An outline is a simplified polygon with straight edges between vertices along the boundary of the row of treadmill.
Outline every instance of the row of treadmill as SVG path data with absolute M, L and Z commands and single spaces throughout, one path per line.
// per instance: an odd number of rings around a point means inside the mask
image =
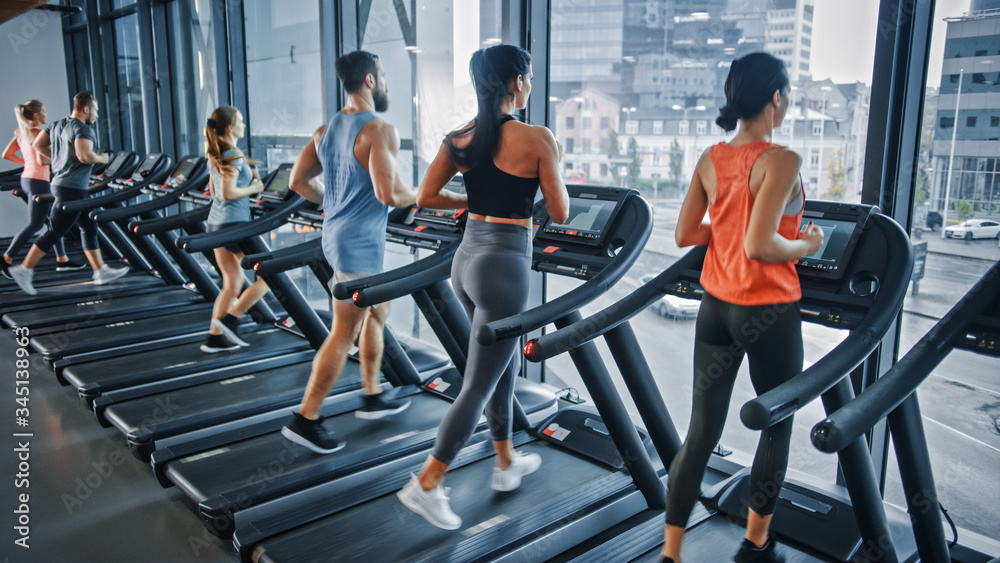
M 98 424 L 119 431 L 132 454 L 149 464 L 159 484 L 182 491 L 209 532 L 233 544 L 240 561 L 656 561 L 662 537 L 667 470 L 682 441 L 661 397 L 681 390 L 658 388 L 655 369 L 646 363 L 629 320 L 665 294 L 699 300 L 703 247 L 695 248 L 623 299 L 585 319 L 579 311 L 616 284 L 636 261 L 652 231 L 652 209 L 633 189 L 570 185 L 570 219 L 563 225 L 550 220 L 541 201 L 535 211 L 533 270 L 582 280 L 568 293 L 509 318 L 480 327 L 471 337 L 486 345 L 505 339 L 522 339 L 525 361 L 538 362 L 568 352 L 593 402 L 568 402 L 550 385 L 517 378 L 514 446 L 543 456 L 542 468 L 513 493 L 483 492 L 494 462 L 484 419 L 448 474 L 452 506 L 467 524 L 457 533 L 436 529 L 403 509 L 394 495 L 421 466 L 434 441 L 439 423 L 461 387 L 471 327 L 449 284 L 450 261 L 462 237 L 466 214 L 461 210 L 399 208 L 389 213 L 388 242 L 426 251 L 426 256 L 373 277 L 334 286 L 332 296 L 366 306 L 410 295 L 437 340 L 435 346 L 385 329 L 384 391 L 412 399 L 411 408 L 392 418 L 364 422 L 352 414 L 363 402 L 358 362 L 353 357 L 320 412 L 347 446 L 336 454 L 321 456 L 283 439 L 279 431 L 301 399 L 316 350 L 329 332 L 330 314 L 303 295 L 301 279 L 314 277 L 324 289 L 333 273 L 324 259 L 318 236 L 294 246 L 270 250 L 264 238 L 286 224 L 322 229 L 322 210 L 289 190 L 290 163 L 269 171 L 249 222 L 206 234 L 208 172 L 205 158 L 119 152 L 91 178 L 91 197 L 77 204 L 97 221 L 106 258 L 127 263 L 132 273 L 107 286 L 89 284 L 89 273 L 55 272 L 54 262 L 42 261 L 35 274 L 36 297 L 24 294 L 6 279 L 0 286 L 0 314 L 5 327 L 29 327 L 32 347 L 95 415 Z M 915 388 L 953 348 L 1000 356 L 1000 264 L 995 267 L 904 357 L 857 397 L 852 384 L 900 313 L 913 262 L 910 242 L 900 226 L 871 206 L 809 200 L 804 217 L 827 232 L 823 249 L 799 263 L 803 320 L 848 331 L 844 340 L 796 378 L 743 406 L 740 419 L 752 430 L 775 424 L 820 397 L 829 417 L 816 425 L 811 438 L 818 449 L 839 455 L 839 485 L 788 478 L 771 527 L 792 560 L 985 562 L 995 555 L 948 543 L 939 510 L 910 509 L 908 516 L 883 503 L 865 433 L 887 418 L 907 496 L 938 506 Z M 250 346 L 211 355 L 200 351 L 219 284 L 211 249 L 237 243 L 245 254 L 243 266 L 268 283 L 272 294 L 251 311 L 239 334 Z M 685 558 L 695 561 L 725 560 L 736 548 L 722 538 L 746 516 L 748 471 L 727 471 L 713 458 L 685 545 Z M 603 338 L 630 395 L 624 401 L 595 343 Z M 20 196 L 15 173 L 5 173 L 0 186 Z

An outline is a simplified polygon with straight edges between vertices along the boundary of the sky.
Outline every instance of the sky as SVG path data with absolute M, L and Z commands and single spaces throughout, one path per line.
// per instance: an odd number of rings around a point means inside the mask
M 838 83 L 861 81 L 871 85 L 878 6 L 877 0 L 816 0 L 815 5 L 811 70 L 814 79 L 829 78 Z M 946 23 L 943 18 L 961 15 L 969 9 L 970 0 L 937 0 L 927 85 L 935 87 L 939 86 Z

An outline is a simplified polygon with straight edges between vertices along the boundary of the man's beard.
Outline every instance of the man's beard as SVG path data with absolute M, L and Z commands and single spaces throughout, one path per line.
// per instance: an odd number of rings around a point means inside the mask
M 381 113 L 386 111 L 389 106 L 389 98 L 385 89 L 380 89 L 376 87 L 376 89 L 373 93 L 373 99 L 375 111 Z

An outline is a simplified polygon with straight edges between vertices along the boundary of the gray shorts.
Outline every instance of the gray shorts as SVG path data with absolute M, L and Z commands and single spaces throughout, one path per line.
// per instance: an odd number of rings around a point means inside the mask
M 334 286 L 338 283 L 344 283 L 379 274 L 375 272 L 364 272 L 342 271 L 335 271 L 328 284 L 330 292 L 332 295 Z M 352 300 L 350 296 L 342 301 L 347 301 Z

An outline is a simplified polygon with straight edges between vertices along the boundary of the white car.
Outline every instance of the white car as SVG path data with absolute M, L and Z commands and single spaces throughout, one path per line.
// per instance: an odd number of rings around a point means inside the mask
M 649 309 L 661 316 L 674 319 L 693 319 L 697 317 L 700 305 L 700 301 L 692 299 L 688 299 L 669 294 L 666 294 L 651 305 Z M 643 285 L 649 282 L 656 275 L 648 274 L 641 277 L 640 282 Z
M 972 219 L 954 226 L 950 226 L 945 229 L 946 238 L 970 240 L 980 238 L 1000 238 L 1000 222 L 992 220 Z

